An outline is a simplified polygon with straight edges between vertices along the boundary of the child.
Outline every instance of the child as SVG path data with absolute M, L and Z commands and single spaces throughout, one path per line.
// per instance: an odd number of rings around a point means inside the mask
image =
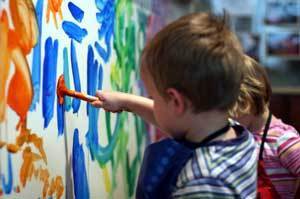
M 293 127 L 283 123 L 281 120 L 272 115 L 268 107 L 271 94 L 271 87 L 265 70 L 254 60 L 247 56 L 246 58 L 245 71 L 245 77 L 241 85 L 241 92 L 236 105 L 231 112 L 231 115 L 252 132 L 256 140 L 259 144 L 258 150 L 261 154 L 258 156 L 263 160 L 265 169 L 268 176 L 279 195 L 283 198 L 294 198 L 296 190 L 297 178 L 300 174 L 300 138 L 298 133 Z M 263 136 L 264 132 L 266 128 L 266 137 Z M 270 124 L 267 123 L 269 117 Z
M 185 16 L 170 24 L 158 33 L 147 45 L 143 51 L 141 62 L 141 76 L 150 99 L 120 92 L 97 92 L 99 101 L 93 102 L 94 106 L 103 108 L 107 111 L 118 112 L 125 110 L 138 114 L 147 121 L 155 125 L 171 137 L 153 144 L 147 147 L 139 177 L 136 195 L 138 199 L 147 198 L 256 198 L 256 184 L 257 154 L 255 150 L 255 140 L 249 132 L 239 125 L 228 123 L 228 111 L 234 105 L 238 95 L 243 72 L 244 57 L 241 52 L 240 46 L 235 36 L 225 25 L 223 21 L 207 13 L 202 13 Z

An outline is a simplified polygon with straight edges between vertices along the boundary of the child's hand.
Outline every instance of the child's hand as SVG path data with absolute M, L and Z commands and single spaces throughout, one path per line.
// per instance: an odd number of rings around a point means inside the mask
M 97 91 L 96 94 L 96 98 L 97 96 L 99 100 L 95 101 L 91 103 L 94 107 L 102 108 L 106 111 L 117 113 L 117 112 L 121 112 L 124 110 L 126 110 L 125 102 L 126 98 L 125 93 L 109 91 Z

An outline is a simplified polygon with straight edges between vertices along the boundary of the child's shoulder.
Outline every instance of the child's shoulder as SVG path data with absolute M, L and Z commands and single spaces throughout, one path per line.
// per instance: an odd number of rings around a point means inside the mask
M 292 136 L 299 137 L 299 134 L 296 129 L 292 126 L 283 122 L 282 120 L 273 116 L 272 119 L 269 130 L 268 135 L 273 136 L 279 137 L 286 136 Z

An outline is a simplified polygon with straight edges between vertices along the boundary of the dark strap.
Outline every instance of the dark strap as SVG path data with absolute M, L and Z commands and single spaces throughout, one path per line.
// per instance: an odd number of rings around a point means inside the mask
M 272 115 L 272 114 L 269 110 L 269 114 L 264 128 L 264 132 L 262 137 L 262 141 L 260 146 L 259 159 L 260 160 L 264 159 L 263 158 L 264 143 L 265 143 L 268 131 L 270 126 Z
M 195 149 L 204 145 L 210 142 L 216 138 L 224 134 L 229 130 L 231 126 L 229 122 L 225 126 L 209 135 L 210 136 L 205 137 L 202 141 L 198 143 L 194 142 L 186 141 L 187 140 L 181 141 L 178 142 L 185 144 L 184 145 L 190 148 Z

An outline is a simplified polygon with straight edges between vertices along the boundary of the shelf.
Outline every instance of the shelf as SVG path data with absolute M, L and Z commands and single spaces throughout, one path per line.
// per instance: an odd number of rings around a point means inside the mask
M 271 60 L 277 60 L 292 61 L 300 61 L 300 55 L 268 55 L 267 54 L 266 59 Z
M 272 88 L 272 92 L 275 94 L 300 94 L 300 86 L 296 86 L 298 87 L 274 87 Z
M 273 25 L 265 24 L 265 32 L 268 33 L 276 33 L 281 32 L 296 33 L 300 33 L 300 25 L 298 24 L 280 24 L 276 25 L 272 24 Z

